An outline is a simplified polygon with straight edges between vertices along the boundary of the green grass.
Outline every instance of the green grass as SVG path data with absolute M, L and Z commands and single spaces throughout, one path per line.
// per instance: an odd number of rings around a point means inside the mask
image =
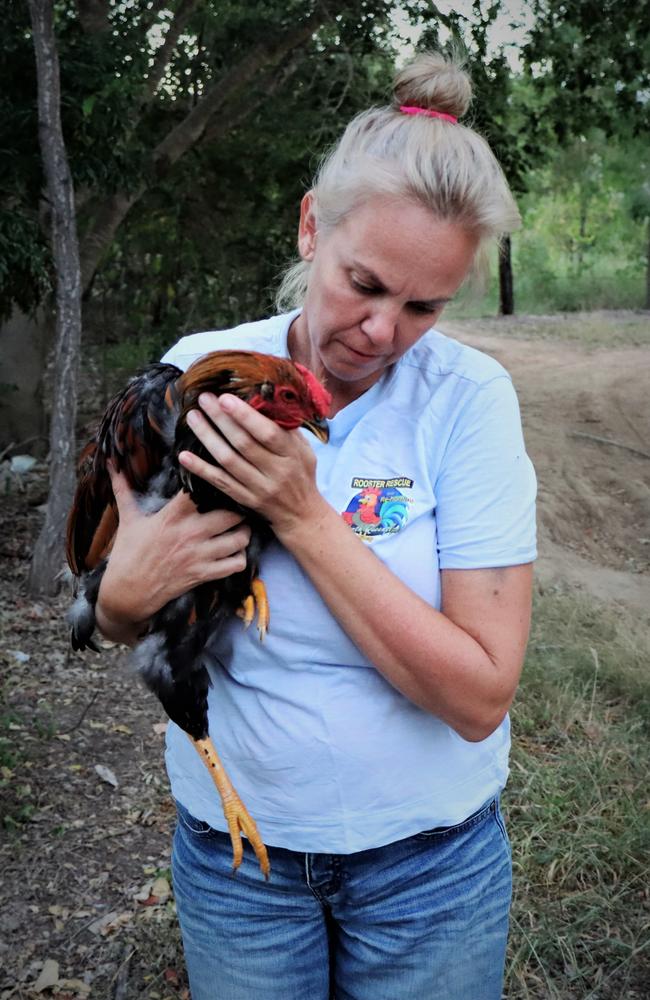
M 650 742 L 650 639 L 647 629 L 608 609 L 558 590 L 539 596 L 522 684 L 512 712 L 514 734 L 511 778 L 503 800 L 513 843 L 515 886 L 507 998 L 628 1000 L 650 996 L 650 895 L 647 888 L 650 876 Z
M 571 314 L 600 311 L 640 311 L 645 300 L 645 276 L 642 266 L 621 265 L 616 259 L 598 258 L 593 265 L 577 272 L 565 262 L 557 262 L 554 268 L 549 267 L 548 261 L 538 262 L 523 255 L 523 259 L 519 261 L 515 258 L 513 265 L 515 310 L 518 315 L 540 315 L 566 313 L 568 321 Z M 496 267 L 492 267 L 493 272 L 484 294 L 469 286 L 462 289 L 455 300 L 444 312 L 451 319 L 467 319 L 496 316 L 499 308 L 499 294 Z M 648 329 L 650 323 L 647 312 L 645 316 L 637 317 L 637 324 L 646 330 L 642 342 L 647 344 L 650 340 Z M 564 329 L 559 334 L 564 337 Z

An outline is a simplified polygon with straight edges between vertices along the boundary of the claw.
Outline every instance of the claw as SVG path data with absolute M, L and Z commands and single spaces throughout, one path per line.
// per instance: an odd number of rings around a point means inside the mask
M 257 610 L 257 628 L 259 633 L 260 641 L 264 641 L 270 622 L 270 612 L 265 585 L 261 579 L 255 578 L 251 585 L 251 594 L 244 601 L 238 612 L 244 623 L 244 627 L 249 627 L 255 617 L 255 613 Z
M 255 615 L 255 601 L 252 594 L 246 597 L 237 613 L 240 618 L 242 618 L 245 628 L 248 628 L 254 619 Z
M 221 798 L 225 818 L 227 822 L 233 850 L 233 872 L 236 872 L 242 861 L 243 849 L 241 834 L 245 834 L 254 850 L 264 877 L 268 880 L 270 873 L 270 865 L 266 848 L 260 836 L 255 823 L 238 795 L 225 770 L 210 738 L 192 741 L 209 770 Z

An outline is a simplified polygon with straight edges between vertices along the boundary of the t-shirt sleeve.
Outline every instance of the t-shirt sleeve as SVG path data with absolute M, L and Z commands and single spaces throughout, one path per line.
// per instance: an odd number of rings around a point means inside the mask
M 536 479 L 532 464 L 525 451 L 518 401 L 509 376 L 503 375 L 494 378 L 477 388 L 461 410 L 449 438 L 436 483 L 436 517 L 440 568 L 472 569 L 524 564 L 536 558 L 536 532 L 535 513 Z
M 197 360 L 209 352 L 224 349 L 238 348 L 237 338 L 238 328 L 234 330 L 218 331 L 206 331 L 188 335 L 182 338 L 162 356 L 161 363 L 173 364 L 185 371 Z

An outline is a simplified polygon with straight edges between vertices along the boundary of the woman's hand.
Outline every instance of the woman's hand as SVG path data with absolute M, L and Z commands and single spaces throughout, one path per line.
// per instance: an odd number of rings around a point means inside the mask
M 105 633 L 111 632 L 111 623 L 117 628 L 140 627 L 168 602 L 203 582 L 222 578 L 245 569 L 245 550 L 250 538 L 250 529 L 244 525 L 240 514 L 223 510 L 199 514 L 188 494 L 181 492 L 156 514 L 143 513 L 123 474 L 113 473 L 111 478 L 119 515 L 119 525 L 114 544 L 100 590 L 98 604 L 98 624 Z
M 238 398 L 227 393 L 219 397 L 206 393 L 199 397 L 200 410 L 192 410 L 186 418 L 192 430 L 218 463 L 218 468 L 188 452 L 181 452 L 178 459 L 184 467 L 221 490 L 243 505 L 256 511 L 267 519 L 280 539 L 298 522 L 302 522 L 326 504 L 318 491 L 315 478 L 316 458 L 309 445 L 298 432 L 283 429 Z

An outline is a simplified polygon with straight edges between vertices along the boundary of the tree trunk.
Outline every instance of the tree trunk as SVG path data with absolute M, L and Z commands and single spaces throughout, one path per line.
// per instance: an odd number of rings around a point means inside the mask
M 51 207 L 53 254 L 56 271 L 56 339 L 52 413 L 50 437 L 50 488 L 45 523 L 36 544 L 30 573 L 29 590 L 32 595 L 52 595 L 59 589 L 66 519 L 73 493 L 75 477 L 75 428 L 81 329 L 81 282 L 73 186 L 62 133 L 60 113 L 60 75 L 53 20 L 53 0 L 28 0 L 32 24 L 38 84 L 39 137 L 49 203 Z
M 499 263 L 500 315 L 514 315 L 514 301 L 513 278 L 511 252 L 511 238 L 508 234 L 503 239 L 500 249 L 499 256 Z

